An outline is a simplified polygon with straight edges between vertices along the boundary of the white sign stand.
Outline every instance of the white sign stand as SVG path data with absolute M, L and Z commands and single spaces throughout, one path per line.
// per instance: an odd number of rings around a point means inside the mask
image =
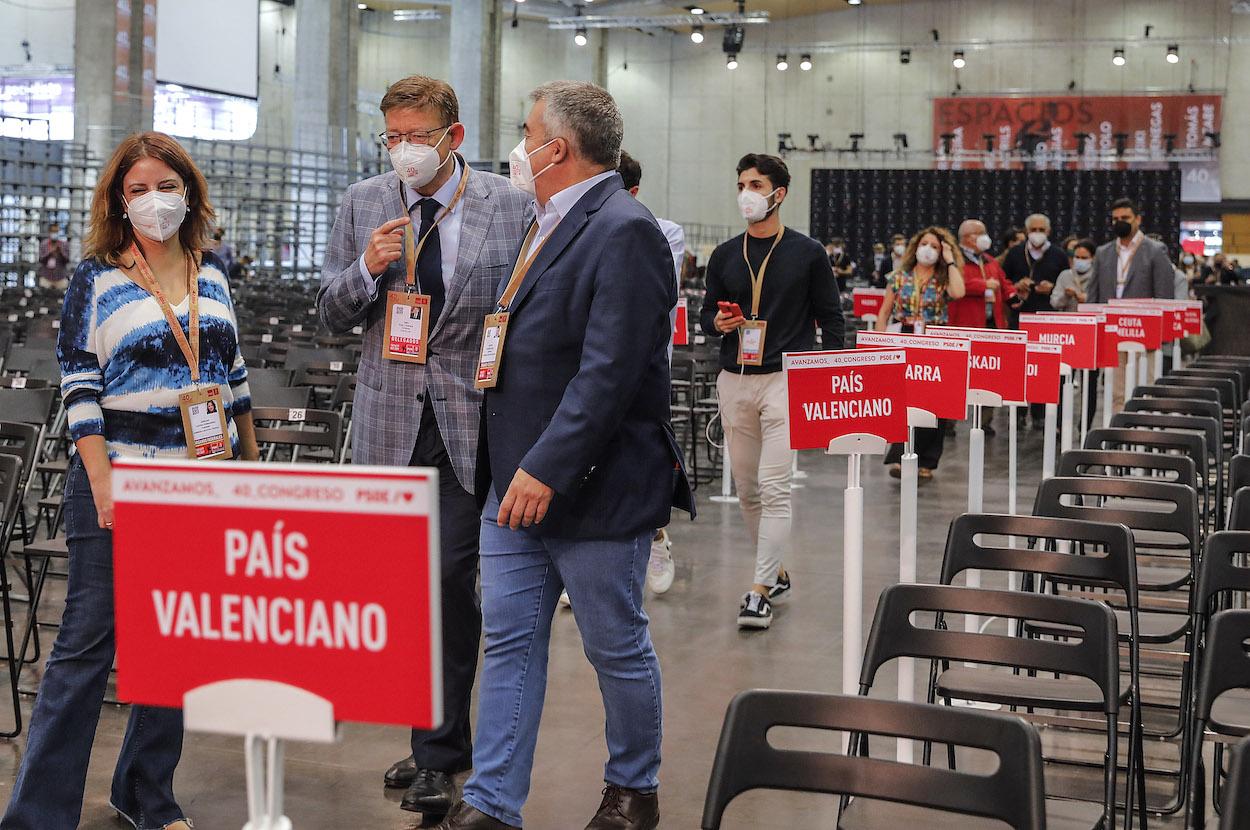
M 799 468 L 799 452 L 794 449 L 793 453 L 791 473 L 791 489 L 802 489 L 805 485 L 799 482 L 809 477 L 807 473 Z
M 848 476 L 844 494 L 843 589 L 843 622 L 842 689 L 844 694 L 851 695 L 857 694 L 860 671 L 862 666 L 863 584 L 863 521 L 864 495 L 861 483 L 862 459 L 864 455 L 880 455 L 886 452 L 889 443 L 879 436 L 861 433 L 853 433 L 833 439 L 828 446 L 828 455 L 846 455 Z
M 1074 388 L 1074 373 L 1071 367 L 1066 364 L 1061 363 L 1062 390 L 1061 452 L 1069 452 L 1073 447 L 1073 442 Z
M 1077 415 L 1080 428 L 1080 447 L 1085 448 L 1089 425 L 1088 413 L 1091 400 L 1091 378 L 1095 376 L 1087 369 L 1082 369 L 1081 374 L 1081 408 Z
M 1147 383 L 1144 375 L 1146 362 L 1144 345 L 1137 342 L 1120 342 L 1117 350 L 1126 354 L 1126 360 L 1124 386 L 1124 401 L 1126 402 L 1132 399 L 1137 385 Z M 1104 416 L 1108 425 L 1111 415 L 1109 405 Z M 1139 378 L 1139 365 L 1143 376 Z
M 1173 341 L 1172 356 L 1172 368 L 1175 370 L 1181 368 L 1182 364 L 1181 340 L 1179 338 Z
M 723 438 L 721 489 L 720 495 L 710 495 L 709 500 L 716 503 L 735 504 L 739 502 L 738 497 L 732 494 L 732 476 L 730 456 L 730 438 L 728 429 L 725 429 L 723 415 L 718 415 L 721 419 Z
M 1112 415 L 1114 385 L 1116 381 L 1116 368 L 1109 367 L 1103 369 L 1103 401 L 1102 424 L 1104 428 L 1109 427 Z
M 899 584 L 914 584 L 917 578 L 918 478 L 918 458 L 914 446 L 914 430 L 918 428 L 938 428 L 938 420 L 930 411 L 908 406 L 907 410 L 908 416 L 908 436 L 901 459 L 900 514 L 900 541 Z M 910 658 L 901 658 L 898 664 L 898 700 L 909 702 L 915 701 L 915 672 L 914 661 Z M 897 743 L 897 761 L 911 764 L 914 760 L 913 742 L 907 739 L 899 739 Z
M 984 452 L 985 434 L 982 425 L 981 406 L 1001 407 L 1003 403 L 1001 396 L 995 393 L 978 389 L 969 389 L 967 399 L 972 409 L 972 424 L 969 432 L 968 513 L 983 513 L 984 465 Z M 966 572 L 966 587 L 979 588 L 981 584 L 981 575 L 979 570 L 971 569 Z M 976 616 L 967 615 L 965 619 L 965 630 L 969 632 L 978 632 L 980 623 Z
M 1157 381 L 1163 374 L 1164 355 L 1162 347 L 1154 352 L 1153 371 L 1153 376 L 1151 382 Z
M 184 721 L 186 730 L 245 736 L 245 762 L 249 819 L 242 830 L 292 830 L 292 823 L 284 814 L 284 741 L 291 740 L 333 744 L 338 738 L 332 703 L 318 695 L 283 683 L 263 680 L 241 679 L 217 682 L 191 690 L 184 695 Z

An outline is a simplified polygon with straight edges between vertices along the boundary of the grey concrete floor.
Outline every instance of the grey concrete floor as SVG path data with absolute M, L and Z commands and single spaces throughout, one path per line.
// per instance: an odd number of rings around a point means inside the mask
M 846 461 L 805 452 L 800 465 L 809 475 L 794 492 L 794 552 L 787 564 L 796 582 L 792 597 L 778 607 L 771 631 L 745 633 L 734 624 L 740 596 L 751 582 L 753 562 L 737 507 L 709 503 L 710 487 L 699 488 L 700 517 L 692 523 L 679 513 L 671 530 L 679 573 L 670 593 L 646 601 L 663 670 L 666 731 L 661 786 L 662 828 L 697 828 L 725 706 L 737 691 L 754 687 L 840 691 L 842 498 Z M 572 614 L 562 611 L 554 628 L 548 694 L 529 802 L 525 809 L 526 828 L 582 828 L 598 806 L 604 760 L 603 713 L 594 674 L 584 658 Z M 341 742 L 333 746 L 297 745 L 289 747 L 286 777 L 288 814 L 300 830 L 419 827 L 421 817 L 399 810 L 397 791 L 384 791 L 380 776 L 389 763 L 406 754 L 406 729 L 347 724 Z M 176 783 L 180 801 L 200 830 L 240 828 L 246 820 L 241 739 L 189 733 Z M 898 487 L 877 458 L 865 462 L 865 627 L 869 626 L 879 590 L 898 580 Z M 919 578 L 931 582 L 936 578 L 949 520 L 967 508 L 967 427 L 960 424 L 933 482 L 921 486 L 919 517 Z M 735 801 L 726 816 L 726 828 L 832 828 L 832 797 L 752 792 Z M 93 754 L 81 827 L 100 830 L 121 828 L 107 805 L 108 783 L 125 724 L 126 708 L 105 705 Z M 985 509 L 1007 510 L 1007 425 L 1002 413 L 986 449 Z M 1041 432 L 1020 430 L 1020 512 L 1028 512 L 1041 471 Z M 24 740 L 0 742 L 0 800 L 6 800 L 21 759 Z M 935 827 L 930 820 L 866 807 L 848 826 L 882 826 L 908 820 Z M 1082 806 L 1056 806 L 1051 827 L 1089 827 L 1096 812 Z M 893 697 L 896 680 L 892 668 L 882 673 L 877 686 L 882 696 Z M 27 672 L 29 684 L 37 682 L 37 672 Z

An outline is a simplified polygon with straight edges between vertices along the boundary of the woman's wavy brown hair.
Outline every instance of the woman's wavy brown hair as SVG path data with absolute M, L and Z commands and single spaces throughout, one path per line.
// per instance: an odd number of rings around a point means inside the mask
M 101 172 L 93 195 L 89 228 L 84 241 L 83 259 L 98 259 L 115 267 L 122 266 L 122 257 L 134 240 L 134 231 L 125 216 L 126 208 L 122 192 L 123 179 L 138 160 L 146 157 L 158 159 L 174 170 L 183 181 L 188 213 L 179 230 L 178 236 L 183 249 L 193 255 L 198 266 L 201 252 L 207 248 L 215 212 L 208 198 L 206 181 L 188 153 L 175 139 L 161 132 L 149 131 L 130 135 L 119 144 L 108 163 Z
M 899 267 L 909 274 L 913 272 L 917 262 L 916 253 L 922 239 L 929 234 L 935 235 L 940 241 L 949 244 L 955 257 L 953 264 L 962 270 L 964 261 L 959 244 L 952 233 L 947 228 L 936 226 L 930 226 L 912 236 Z M 948 280 L 948 269 L 943 266 L 942 256 L 935 267 L 934 279 L 937 286 L 944 288 Z

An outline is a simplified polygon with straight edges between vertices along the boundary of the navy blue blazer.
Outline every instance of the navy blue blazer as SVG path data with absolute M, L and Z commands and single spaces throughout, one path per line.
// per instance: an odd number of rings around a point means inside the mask
M 681 453 L 670 423 L 669 312 L 677 300 L 668 243 L 651 213 L 625 190 L 620 176 L 613 176 L 590 189 L 560 222 L 530 268 L 513 301 L 497 387 L 487 390 L 483 406 L 483 446 L 479 454 L 478 495 L 483 501 L 490 485 L 501 500 L 519 467 L 555 490 L 550 512 L 530 533 L 557 538 L 610 538 L 666 527 L 674 505 L 693 513 L 693 500 Z

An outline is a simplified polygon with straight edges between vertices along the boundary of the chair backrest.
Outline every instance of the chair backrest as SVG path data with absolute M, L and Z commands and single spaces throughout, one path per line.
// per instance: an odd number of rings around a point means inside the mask
M 1209 535 L 1205 541 L 1196 585 L 1194 589 L 1192 603 L 1196 609 L 1203 609 L 1216 596 L 1230 591 L 1250 593 L 1250 565 L 1242 564 L 1250 552 L 1250 532 L 1244 531 L 1222 530 Z
M 282 368 L 271 367 L 267 368 L 249 368 L 248 373 L 248 384 L 253 393 L 258 388 L 278 388 L 291 386 L 292 371 Z
M 1250 364 L 1245 359 L 1227 356 L 1199 356 L 1189 367 L 1195 369 L 1206 369 L 1229 370 L 1237 372 L 1240 377 L 1241 388 L 1245 390 L 1250 382 Z
M 1126 411 L 1112 415 L 1111 426 L 1121 428 L 1137 428 L 1167 430 L 1184 430 L 1200 434 L 1206 439 L 1206 450 L 1212 459 L 1222 459 L 1223 435 L 1222 423 L 1220 419 L 1186 415 L 1156 414 Z
M 1228 777 L 1225 787 L 1225 798 L 1222 808 L 1222 826 L 1233 828 L 1242 828 L 1250 825 L 1250 738 L 1245 738 L 1233 747 Z
M 1189 415 L 1203 417 L 1209 417 L 1222 425 L 1223 411 L 1218 402 L 1197 399 L 1153 398 L 1137 397 L 1124 403 L 1123 412 Z
M 355 373 L 358 367 L 356 362 L 334 361 L 326 362 L 309 363 L 295 371 L 294 385 L 321 387 L 337 387 L 338 380 L 342 375 Z
M 1133 530 L 1154 531 L 1181 535 L 1187 540 L 1192 558 L 1199 556 L 1200 536 L 1196 494 L 1193 488 L 1181 484 L 1140 479 L 1101 477 L 1062 477 L 1056 476 L 1042 481 L 1035 498 L 1034 515 L 1088 520 L 1123 524 Z M 1087 504 L 1064 504 L 1066 496 L 1078 496 L 1170 504 L 1170 510 L 1155 510 L 1120 500 L 1110 506 Z
M 36 389 L 8 389 L 0 388 L 0 419 L 37 425 L 41 427 L 47 424 L 51 413 L 56 391 L 50 388 Z
M 253 406 L 260 407 L 290 409 L 308 409 L 311 405 L 311 397 L 312 389 L 308 387 L 273 387 L 263 385 L 256 387 L 250 387 Z
M 1123 476 L 1126 470 L 1143 470 L 1149 477 L 1163 475 L 1160 480 L 1172 481 L 1198 488 L 1197 468 L 1192 459 L 1187 456 L 1152 452 L 1136 452 L 1116 450 L 1071 450 L 1060 455 L 1056 473 L 1060 476 Z
M 35 344 L 29 345 L 13 344 L 9 347 L 4 364 L 4 371 L 9 372 L 28 372 L 40 361 L 56 361 L 56 357 L 54 347 L 44 344 Z
M 1138 606 L 1137 570 L 1132 532 L 1125 525 L 1091 521 L 1048 517 L 989 514 L 962 514 L 952 522 L 948 534 L 940 579 L 941 584 L 951 585 L 958 575 L 968 570 L 1005 571 L 1042 574 L 1063 578 L 1082 585 L 1117 588 L 1124 592 L 1130 609 Z M 1015 548 L 1005 545 L 989 545 L 983 537 L 1009 537 L 1023 537 L 1043 541 L 1044 549 Z M 1047 542 L 1076 542 L 1081 547 L 1071 552 L 1062 552 Z M 1098 547 L 1097 551 L 1088 550 L 1089 546 Z
M 1206 400 L 1220 403 L 1220 395 L 1218 390 L 1212 388 L 1199 386 L 1174 386 L 1159 384 L 1152 385 L 1138 385 L 1133 391 L 1135 396 L 1143 398 L 1170 398 Z
M 358 358 L 354 353 L 347 349 L 331 349 L 306 346 L 292 346 L 285 352 L 285 356 L 281 361 L 284 368 L 291 370 L 301 369 L 311 364 L 323 365 L 332 362 L 341 362 L 345 364 L 355 364 Z
M 1040 740 L 1034 727 L 1020 719 L 1004 715 L 932 705 L 793 691 L 750 690 L 739 693 L 728 707 L 711 776 L 701 824 L 703 830 L 718 830 L 726 807 L 738 794 L 757 789 L 826 793 L 881 800 L 1000 820 L 1013 828 L 1043 830 L 1046 821 Z M 844 731 L 909 738 L 978 748 L 998 756 L 996 768 L 989 775 L 853 755 L 783 749 L 769 742 L 769 730 L 780 727 Z
M 1208 377 L 1190 377 L 1167 375 L 1155 380 L 1156 385 L 1192 388 L 1202 388 L 1215 389 L 1219 395 L 1222 407 L 1226 410 L 1235 412 L 1240 405 L 1237 401 L 1236 389 L 1234 384 L 1231 380 Z
M 1209 474 L 1209 460 L 1207 455 L 1205 438 L 1200 435 L 1148 429 L 1108 428 L 1097 428 L 1089 431 L 1085 443 L 1086 449 L 1101 450 L 1125 447 L 1144 447 L 1156 453 L 1181 452 L 1193 461 L 1200 481 L 1205 481 Z
M 1250 637 L 1250 610 L 1226 610 L 1215 613 L 1210 622 L 1198 674 L 1199 678 L 1195 716 L 1204 722 L 1210 719 L 1212 704 L 1223 693 L 1233 689 L 1250 688 L 1250 654 L 1244 644 Z
M 1061 596 L 931 585 L 898 584 L 887 587 L 881 594 L 865 654 L 860 680 L 861 694 L 870 689 L 882 664 L 901 657 L 973 662 L 1085 677 L 1095 683 L 1103 693 L 1103 712 L 1110 715 L 1118 712 L 1120 689 L 1116 619 L 1112 610 L 1103 603 Z M 962 614 L 1053 623 L 1081 631 L 1079 639 L 1053 640 L 1003 637 L 997 633 L 968 632 L 945 628 L 920 627 L 910 622 L 913 612 L 935 612 L 944 616 Z
M 1228 491 L 1233 494 L 1242 487 L 1250 486 L 1250 455 L 1239 453 L 1231 458 L 1229 462 L 1228 481 Z
M 21 459 L 15 455 L 7 454 L 0 448 L 0 511 L 4 511 L 0 517 L 0 551 L 6 551 L 13 536 L 14 527 L 20 507 L 21 494 L 23 490 L 23 476 L 24 472 Z
M 331 405 L 335 410 L 339 410 L 343 405 L 353 403 L 357 380 L 357 375 L 353 373 L 340 376 L 331 400 Z
M 1232 382 L 1234 390 L 1234 400 L 1233 409 L 1238 409 L 1245 399 L 1244 390 L 1242 386 L 1240 373 L 1232 369 L 1222 369 L 1208 366 L 1203 368 L 1191 368 L 1174 370 L 1168 373 L 1167 377 L 1195 378 L 1213 380 L 1226 380 Z
M 29 477 L 34 468 L 38 456 L 40 428 L 32 424 L 12 421 L 0 421 L 0 455 L 6 455 L 18 458 L 21 464 L 22 475 L 24 479 Z
M 327 448 L 336 456 L 341 447 L 342 435 L 342 419 L 338 413 L 322 410 L 298 408 L 291 409 L 283 408 L 254 407 L 252 411 L 255 427 L 257 443 L 264 445 L 279 445 L 306 448 Z M 304 426 L 321 427 L 317 429 L 303 429 Z M 284 424 L 279 427 L 272 424 Z

